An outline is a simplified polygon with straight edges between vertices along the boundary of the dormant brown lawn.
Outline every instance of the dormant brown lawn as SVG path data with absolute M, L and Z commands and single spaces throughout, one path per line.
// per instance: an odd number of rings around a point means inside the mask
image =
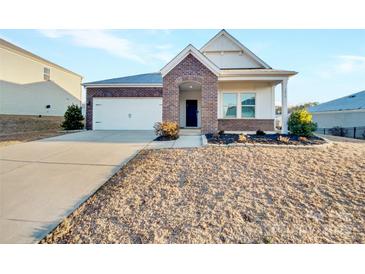
M 316 149 L 223 147 L 211 147 L 195 149 L 184 149 L 143 151 L 108 182 L 93 196 L 41 242 L 46 243 L 365 243 L 365 142 L 337 142 L 328 148 Z

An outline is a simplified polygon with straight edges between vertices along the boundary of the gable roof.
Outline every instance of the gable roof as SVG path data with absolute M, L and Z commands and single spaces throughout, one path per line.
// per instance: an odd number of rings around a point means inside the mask
M 157 73 L 151 73 L 134 75 L 130 76 L 115 78 L 85 83 L 84 82 L 83 86 L 106 86 L 111 85 L 115 86 L 116 85 L 125 86 L 132 85 L 137 86 L 135 85 L 148 86 L 162 86 L 162 77 L 160 72 L 155 72 Z
M 271 77 L 269 80 L 273 80 L 272 77 L 281 76 L 281 78 L 275 80 L 280 80 L 284 77 L 289 77 L 298 73 L 294 71 L 274 70 L 231 35 L 227 31 L 223 29 L 204 45 L 200 51 L 190 44 L 185 48 L 160 70 L 160 72 L 135 75 L 109 79 L 99 81 L 84 83 L 83 86 L 88 87 L 94 86 L 99 87 L 105 86 L 106 87 L 114 86 L 127 87 L 162 87 L 162 78 L 190 54 L 198 60 L 216 75 L 225 79 L 236 77 L 234 80 L 241 80 L 237 78 L 242 76 L 247 77 L 247 76 L 254 77 Z M 231 50 L 242 52 L 259 65 L 259 67 L 249 68 L 244 67 L 240 68 L 238 67 L 228 68 L 224 67 L 220 68 L 208 57 L 203 54 L 204 49 L 223 35 L 232 42 L 231 46 Z
M 167 64 L 163 67 L 160 71 L 163 77 L 169 72 L 183 60 L 190 54 L 192 55 L 216 75 L 218 75 L 220 70 L 217 66 L 192 45 L 190 44 L 177 55 Z
M 320 112 L 335 111 L 354 110 L 358 110 L 362 109 L 365 110 L 365 90 L 354 94 L 350 95 L 337 99 L 311 107 L 307 108 L 309 112 Z
M 219 32 L 203 46 L 200 50 L 202 52 L 204 52 L 213 42 L 219 38 L 219 37 L 224 36 L 234 43 L 234 44 L 250 57 L 253 59 L 258 63 L 264 68 L 269 69 L 271 69 L 271 67 L 256 55 L 246 47 L 243 44 L 230 34 L 224 29 L 223 29 Z

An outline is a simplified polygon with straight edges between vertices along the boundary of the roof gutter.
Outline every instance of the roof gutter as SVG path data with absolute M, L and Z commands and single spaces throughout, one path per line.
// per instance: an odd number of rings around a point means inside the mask
M 311 113 L 312 114 L 329 114 L 344 113 L 361 112 L 365 112 L 365 108 L 361 108 L 359 109 L 349 109 L 333 110 L 316 111 L 313 111 L 309 110 L 307 111 Z
M 289 71 L 271 70 L 260 71 L 256 70 L 244 70 L 246 69 L 238 70 L 232 70 L 226 69 L 228 70 L 221 70 L 220 76 L 241 76 L 250 75 L 263 76 L 261 75 L 270 76 L 293 76 L 297 74 L 299 73 L 295 71 Z
M 164 86 L 161 84 L 153 84 L 145 83 L 147 84 L 140 83 L 132 84 L 134 83 L 128 84 L 123 84 L 119 83 L 113 84 L 97 84 L 89 83 L 85 83 L 81 85 L 86 88 L 98 88 L 117 87 L 136 87 L 140 88 L 147 87 L 160 87 Z

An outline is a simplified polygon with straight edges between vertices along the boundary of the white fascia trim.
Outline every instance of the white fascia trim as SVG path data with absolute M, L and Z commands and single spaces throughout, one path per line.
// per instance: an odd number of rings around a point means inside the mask
M 218 81 L 280 81 L 287 80 L 288 77 L 272 76 L 273 77 L 267 76 L 220 76 L 219 78 L 218 76 Z
M 224 29 L 223 29 L 217 34 L 203 46 L 200 50 L 202 52 L 204 52 L 207 47 L 215 40 L 222 35 L 224 35 L 239 47 L 243 50 L 242 51 L 246 53 L 257 62 L 267 69 L 271 69 L 271 67 L 256 55 L 246 47 L 243 44 L 230 34 Z
M 166 75 L 185 58 L 190 54 L 191 54 L 211 71 L 216 75 L 218 76 L 220 72 L 220 69 L 212 62 L 193 46 L 190 44 L 166 65 L 160 70 L 161 73 L 163 78 Z
M 162 96 L 154 97 L 139 97 L 133 96 L 135 97 L 130 96 L 126 97 L 121 96 L 117 97 L 94 97 L 93 100 L 105 100 L 112 99 L 110 100 L 115 99 L 137 99 L 135 98 L 142 99 L 162 99 Z
M 311 114 L 319 115 L 317 114 L 331 114 L 346 113 L 363 112 L 365 112 L 365 109 L 350 109 L 348 110 L 342 110 L 326 111 L 317 111 L 319 112 L 309 111 Z
M 266 70 L 262 71 L 256 70 L 248 70 L 250 69 L 244 70 L 245 69 L 241 70 L 222 70 L 221 72 L 221 76 L 228 76 L 226 77 L 236 76 L 255 75 L 259 76 L 263 75 L 265 76 L 272 75 L 289 76 L 293 76 L 299 73 L 295 71 L 290 71 L 270 70 Z
M 100 87 L 98 88 L 115 87 L 161 87 L 164 85 L 160 84 L 84 84 L 82 85 L 86 88 L 93 88 Z

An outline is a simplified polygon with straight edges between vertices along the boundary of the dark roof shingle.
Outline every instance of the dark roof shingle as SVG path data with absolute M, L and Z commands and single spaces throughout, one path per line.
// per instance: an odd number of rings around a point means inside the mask
M 350 110 L 354 110 L 365 109 L 365 90 L 351 95 L 320 104 L 316 106 L 310 107 L 308 109 L 309 112 L 318 112 L 335 111 Z
M 109 79 L 97 81 L 92 82 L 84 83 L 84 85 L 93 85 L 93 84 L 97 85 L 108 84 L 106 85 L 115 84 L 162 84 L 162 77 L 160 72 L 156 72 L 158 73 L 151 73 L 135 75 L 123 77 Z

